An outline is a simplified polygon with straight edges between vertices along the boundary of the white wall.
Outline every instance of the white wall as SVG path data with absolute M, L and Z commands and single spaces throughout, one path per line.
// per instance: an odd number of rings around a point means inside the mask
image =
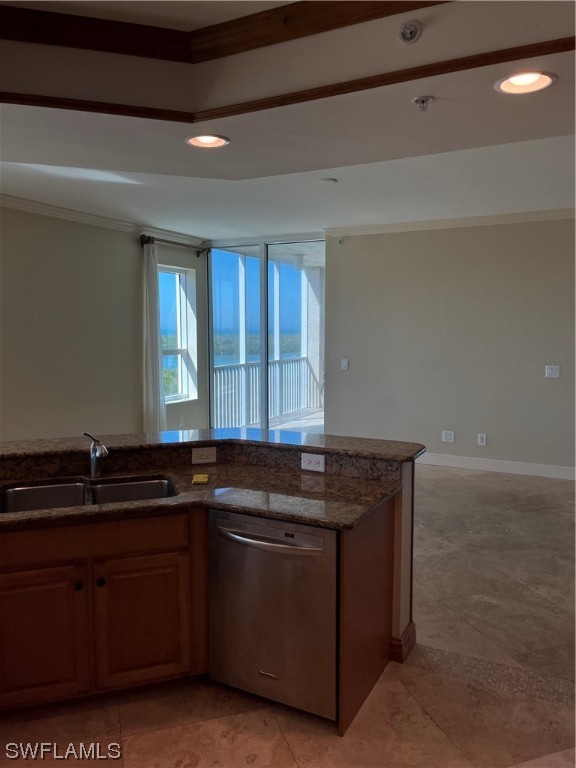
M 85 430 L 100 434 L 141 432 L 142 428 L 142 297 L 141 248 L 135 235 L 80 223 L 2 208 L 1 214 L 0 271 L 0 440 L 76 435 Z M 204 401 L 186 415 L 186 428 L 207 426 L 207 395 L 203 388 Z M 173 410 L 168 414 L 171 421 L 180 415 Z
M 568 220 L 346 237 L 340 246 L 333 237 L 327 240 L 326 342 L 326 432 L 423 442 L 431 453 L 563 466 L 574 466 L 574 221 Z M 560 364 L 561 379 L 544 378 L 545 364 Z M 441 430 L 455 430 L 455 444 L 441 443 Z M 488 434 L 488 446 L 477 447 L 477 433 Z M 340 371 L 340 359 L 350 358 L 350 371 Z

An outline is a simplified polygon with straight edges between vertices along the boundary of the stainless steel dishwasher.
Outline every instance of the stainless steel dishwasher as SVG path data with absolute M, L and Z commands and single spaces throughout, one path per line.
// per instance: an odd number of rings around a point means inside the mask
M 336 531 L 210 509 L 209 533 L 210 601 L 209 605 L 210 675 L 212 679 L 327 718 L 336 719 Z

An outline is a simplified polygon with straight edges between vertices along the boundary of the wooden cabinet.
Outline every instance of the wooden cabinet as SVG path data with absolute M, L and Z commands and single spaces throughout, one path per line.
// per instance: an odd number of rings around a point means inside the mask
M 111 560 L 94 564 L 94 585 L 96 684 L 98 688 L 124 686 L 177 676 L 187 671 L 189 655 L 189 589 L 188 554 L 177 552 Z
M 90 685 L 90 658 L 86 651 L 89 646 L 89 608 L 86 567 L 71 565 L 0 575 L 0 703 L 9 705 L 77 695 L 88 690 Z
M 188 514 L 163 517 L 6 533 L 0 539 L 0 562 L 5 573 L 0 573 L 0 707 L 62 699 L 86 693 L 167 679 L 186 674 L 190 668 L 190 596 Z
M 344 734 L 387 665 L 391 655 L 393 603 L 394 547 L 394 500 L 388 500 L 371 513 L 362 518 L 354 528 L 340 532 L 339 605 L 338 722 L 340 736 Z

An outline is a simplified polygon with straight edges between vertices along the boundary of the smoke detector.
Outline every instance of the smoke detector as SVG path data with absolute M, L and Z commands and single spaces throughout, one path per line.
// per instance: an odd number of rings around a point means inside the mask
M 417 106 L 420 112 L 426 112 L 430 103 L 434 101 L 434 98 L 430 96 L 423 96 L 417 97 L 412 99 L 412 103 Z
M 422 33 L 422 26 L 420 21 L 414 19 L 401 23 L 399 36 L 402 43 L 407 44 L 411 44 L 417 41 L 420 37 Z

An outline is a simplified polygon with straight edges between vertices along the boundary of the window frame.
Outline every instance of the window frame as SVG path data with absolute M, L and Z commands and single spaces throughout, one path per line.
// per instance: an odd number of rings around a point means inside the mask
M 162 362 L 166 356 L 179 358 L 178 367 L 178 392 L 170 395 L 164 394 L 164 400 L 166 405 L 173 403 L 181 403 L 198 399 L 197 350 L 196 274 L 194 269 L 163 264 L 158 264 L 158 278 L 160 284 L 160 274 L 165 273 L 177 275 L 176 294 L 177 320 L 177 341 L 179 346 L 172 348 L 162 348 Z

